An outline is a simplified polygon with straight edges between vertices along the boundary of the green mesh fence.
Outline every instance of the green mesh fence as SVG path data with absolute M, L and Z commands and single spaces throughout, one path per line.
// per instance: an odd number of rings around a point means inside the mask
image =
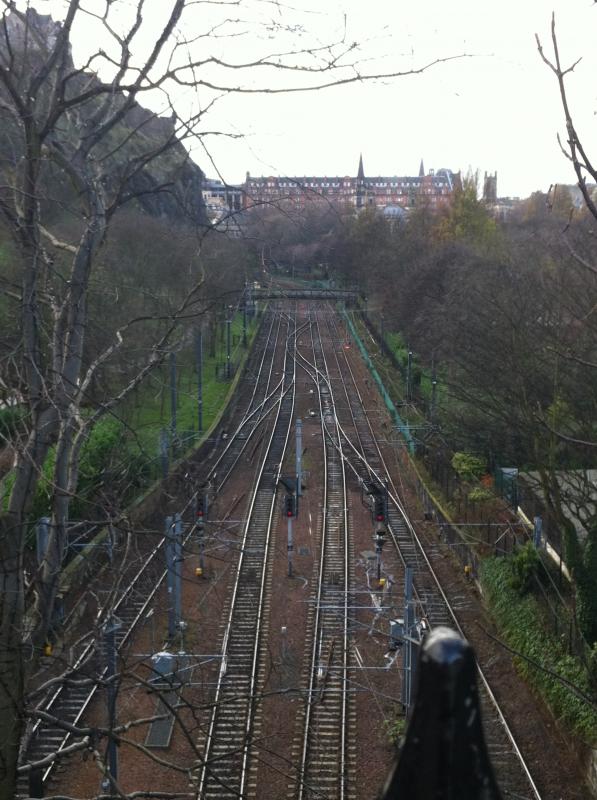
M 349 316 L 345 311 L 342 311 L 352 335 L 379 390 L 383 400 L 391 416 L 394 423 L 406 441 L 410 453 L 414 455 L 415 449 L 415 444 L 410 432 L 410 427 L 400 416 L 376 369 L 371 360 L 368 353 Z

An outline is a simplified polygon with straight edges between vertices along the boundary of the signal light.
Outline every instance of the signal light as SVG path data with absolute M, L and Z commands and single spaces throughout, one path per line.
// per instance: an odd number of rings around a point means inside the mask
M 289 518 L 294 517 L 295 514 L 294 499 L 293 495 L 288 494 L 285 498 L 285 507 L 284 505 L 285 512 L 285 516 Z
M 374 509 L 375 521 L 380 522 L 384 522 L 386 517 L 386 509 L 385 496 L 381 495 L 376 495 L 374 502 Z
M 197 518 L 203 518 L 205 513 L 205 507 L 204 498 L 202 497 L 198 497 L 197 500 L 196 514 Z

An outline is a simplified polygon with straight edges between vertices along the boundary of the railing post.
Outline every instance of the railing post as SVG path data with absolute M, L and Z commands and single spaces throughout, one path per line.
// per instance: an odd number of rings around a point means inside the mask
M 403 747 L 382 794 L 382 800 L 452 800 L 459 797 L 468 800 L 502 800 L 486 748 L 483 732 L 474 653 L 470 645 L 455 632 L 445 627 L 439 627 L 429 634 L 422 647 L 418 670 L 418 685 L 415 702 Z

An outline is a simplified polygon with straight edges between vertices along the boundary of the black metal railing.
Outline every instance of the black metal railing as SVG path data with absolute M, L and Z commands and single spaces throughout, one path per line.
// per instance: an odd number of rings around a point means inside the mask
M 404 743 L 381 796 L 381 800 L 490 800 L 502 800 L 487 751 L 482 727 L 480 702 L 477 687 L 477 673 L 474 654 L 471 646 L 454 631 L 440 627 L 431 632 L 422 646 L 417 671 L 417 687 L 416 698 Z

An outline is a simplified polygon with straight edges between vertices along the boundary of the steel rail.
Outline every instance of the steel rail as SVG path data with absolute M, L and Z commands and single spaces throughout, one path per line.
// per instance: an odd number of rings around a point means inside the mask
M 225 475 L 215 490 L 218 494 L 248 445 L 254 434 L 266 417 L 270 414 L 277 404 L 277 394 L 284 381 L 284 376 L 270 391 L 271 378 L 274 367 L 274 358 L 270 356 L 270 366 L 265 398 L 252 410 L 245 415 L 234 435 L 239 442 L 238 437 L 243 432 L 245 427 L 252 423 L 252 427 L 243 439 L 238 452 Z M 215 480 L 218 466 L 233 444 L 233 439 L 229 444 L 218 460 L 214 464 L 207 479 Z M 270 407 L 266 409 L 266 404 L 271 401 Z M 264 360 L 268 351 L 264 351 Z M 252 420 L 254 416 L 258 416 L 256 420 Z
M 280 478 L 285 453 L 288 445 L 295 402 L 296 384 L 296 362 L 292 359 L 293 368 L 291 381 L 292 395 L 287 428 L 282 451 L 279 458 L 268 523 L 268 529 L 266 545 L 263 561 L 263 578 L 260 589 L 259 602 L 259 607 L 263 609 L 267 575 L 267 563 L 270 544 L 277 485 Z M 258 619 L 253 656 L 251 679 L 249 694 L 251 706 L 251 711 L 254 712 L 254 705 L 257 686 L 258 659 L 263 617 L 260 612 Z M 240 788 L 240 796 L 243 797 L 248 770 L 249 746 L 253 717 L 253 713 L 247 719 L 245 734 L 246 745 L 243 754 L 242 774 Z M 286 355 L 291 357 L 296 350 L 296 339 L 297 335 L 296 322 L 294 320 L 294 328 L 287 340 L 286 347 Z M 291 338 L 293 343 L 291 348 L 287 345 Z M 282 397 L 279 404 L 282 409 Z M 284 369 L 287 364 L 285 359 Z
M 207 795 L 209 779 L 216 783 L 215 791 L 219 789 L 236 797 L 244 797 L 249 764 L 250 739 L 255 709 L 255 690 L 257 685 L 260 647 L 262 643 L 262 627 L 272 525 L 276 494 L 275 490 L 288 440 L 294 404 L 295 374 L 294 360 L 290 383 L 286 385 L 288 378 L 289 350 L 288 339 L 296 337 L 296 329 L 290 332 L 286 344 L 283 369 L 284 377 L 279 389 L 280 393 L 276 416 L 264 456 L 256 478 L 244 527 L 240 554 L 221 649 L 221 661 L 204 748 L 203 764 L 199 769 L 197 796 L 201 798 Z M 216 738 L 216 728 L 225 690 L 224 682 L 230 667 L 230 646 L 237 607 L 241 594 L 241 581 L 245 564 L 258 500 L 264 491 L 269 492 L 263 479 L 269 459 L 273 452 L 276 439 L 280 440 L 279 425 L 280 421 L 287 422 L 280 453 L 275 453 L 277 470 L 267 514 L 262 563 L 258 602 L 257 607 L 251 609 L 255 617 L 255 627 L 251 657 L 246 715 L 242 726 L 240 748 L 242 752 L 242 763 L 238 778 L 238 788 L 230 786 L 221 778 L 216 775 L 210 762 Z M 290 392 L 290 409 L 283 408 L 283 404 Z M 244 619 L 244 625 L 251 624 L 251 620 Z M 282 419 L 283 411 L 288 420 Z
M 385 475 L 380 475 L 364 454 L 359 454 L 351 443 L 351 446 L 371 474 L 380 480 L 384 477 L 388 480 L 388 485 L 394 490 L 387 495 L 398 511 L 413 540 L 417 545 L 419 553 L 422 557 L 454 625 L 461 635 L 465 635 L 454 610 L 429 559 L 421 541 L 400 498 L 399 494 L 378 444 L 352 369 L 345 353 L 343 352 L 344 359 L 352 385 L 357 397 L 381 466 Z M 476 664 L 481 681 L 521 767 L 536 800 L 542 799 L 527 764 L 487 679 L 480 665 Z M 348 405 L 356 432 L 357 427 L 348 393 L 346 382 L 340 368 L 341 379 L 346 389 Z M 401 550 L 392 526 L 388 525 L 397 553 L 404 562 Z M 425 604 L 419 599 L 420 604 L 424 608 Z M 361 442 L 360 431 L 358 437 Z
M 234 440 L 251 420 L 253 416 L 261 410 L 276 390 L 272 391 L 257 407 L 252 409 L 260 380 L 272 340 L 272 332 L 277 317 L 278 325 L 273 343 L 273 352 L 276 350 L 281 316 L 274 313 L 260 361 L 257 377 L 247 408 L 240 423 L 225 450 L 215 463 L 220 464 Z M 88 707 L 98 688 L 96 684 L 76 698 L 63 683 L 38 707 L 49 713 L 54 713 L 54 709 L 62 702 L 78 705 L 78 710 L 70 717 L 69 724 L 76 725 Z M 162 537 L 143 563 L 113 607 L 112 613 L 116 613 L 133 595 L 139 583 L 158 553 L 162 550 L 166 536 Z M 120 651 L 135 629 L 149 604 L 167 576 L 167 570 L 164 570 L 153 586 L 149 594 L 143 593 L 145 599 L 135 611 L 133 619 L 119 638 L 116 649 Z M 80 671 L 93 657 L 96 651 L 94 643 L 90 641 L 84 648 L 73 664 L 70 673 Z M 38 718 L 27 736 L 28 741 L 23 750 L 24 754 L 49 725 Z M 58 759 L 73 734 L 64 730 L 62 738 L 54 740 L 53 749 Z M 47 783 L 57 762 L 53 761 L 44 768 L 42 774 L 42 783 Z M 238 460 L 239 455 L 218 487 L 218 491 L 222 489 Z M 274 358 L 270 358 L 269 372 L 265 392 L 269 389 Z M 101 607 L 96 614 L 96 621 L 106 616 L 106 609 Z M 196 528 L 195 523 L 184 540 L 185 544 Z M 263 412 L 260 423 L 271 411 L 275 405 Z M 19 781 L 28 780 L 27 773 L 20 773 Z M 241 453 L 252 434 L 254 429 L 245 440 Z M 99 680 L 105 675 L 105 670 L 101 670 Z M 57 721 L 60 716 L 56 713 Z
M 312 794 L 317 783 L 317 774 L 306 780 L 309 769 L 308 758 L 319 754 L 319 760 L 332 759 L 334 768 L 338 759 L 337 776 L 338 784 L 333 797 L 343 800 L 347 795 L 348 678 L 349 655 L 348 636 L 348 618 L 350 578 L 349 569 L 349 537 L 346 481 L 334 397 L 328 381 L 321 381 L 319 377 L 328 371 L 317 319 L 314 323 L 311 327 L 311 344 L 313 352 L 314 366 L 300 356 L 307 366 L 302 365 L 311 376 L 317 388 L 320 411 L 323 450 L 324 472 L 323 502 L 319 568 L 316 595 L 306 708 L 303 728 L 299 775 L 298 800 L 303 800 L 306 791 Z M 317 746 L 312 740 L 315 733 L 311 728 L 317 723 L 314 719 L 317 689 L 316 683 L 323 647 L 326 643 L 322 609 L 327 591 L 323 588 L 326 571 L 333 563 L 335 548 L 330 529 L 331 513 L 335 510 L 330 492 L 331 462 L 330 457 L 339 446 L 339 468 L 341 480 L 342 532 L 342 556 L 344 589 L 342 603 L 342 655 L 339 669 L 330 662 L 328 668 L 333 673 L 340 671 L 339 710 L 339 752 L 317 752 Z M 326 416 L 333 416 L 332 426 L 336 428 L 335 434 L 329 430 Z M 322 396 L 323 382 L 328 384 L 327 399 Z M 328 634 L 327 646 L 333 649 L 334 639 Z M 318 357 L 322 362 L 324 372 L 320 371 L 317 366 Z M 334 712 L 330 707 L 326 720 L 329 724 L 329 714 Z M 319 340 L 317 344 L 314 335 L 314 329 Z M 315 789 L 316 794 L 323 794 Z
M 225 458 L 229 457 L 229 451 L 238 444 L 240 434 L 249 423 L 254 422 L 255 429 L 265 412 L 261 413 L 265 407 L 266 403 L 276 394 L 281 382 L 280 382 L 270 391 L 271 380 L 273 371 L 274 359 L 278 341 L 282 319 L 281 314 L 272 314 L 272 319 L 266 342 L 261 357 L 252 393 L 245 412 L 236 430 L 211 468 L 207 477 L 207 481 L 215 480 L 218 468 Z M 216 492 L 220 491 L 239 459 L 254 431 L 251 430 L 240 450 L 218 487 Z M 263 375 L 267 376 L 263 393 L 263 399 L 254 407 L 255 399 L 259 385 Z M 271 338 L 276 319 L 278 324 L 276 328 L 275 337 Z M 264 367 L 269 362 L 269 369 L 264 371 Z M 253 421 L 253 417 L 258 415 L 257 420 Z

